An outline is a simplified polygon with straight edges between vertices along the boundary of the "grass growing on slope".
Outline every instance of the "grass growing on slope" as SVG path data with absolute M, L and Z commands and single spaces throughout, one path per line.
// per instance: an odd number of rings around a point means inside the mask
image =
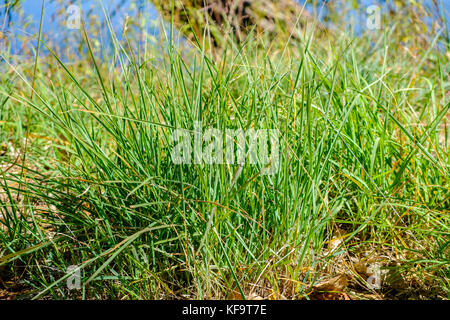
M 0 137 L 7 147 L 18 151 L 3 155 L 0 171 L 0 265 L 2 277 L 26 287 L 28 296 L 56 298 L 235 298 L 239 297 L 292 298 L 315 297 L 319 281 L 343 274 L 350 282 L 338 290 L 357 297 L 449 297 L 449 274 L 448 109 L 448 56 L 432 47 L 413 57 L 386 33 L 375 41 L 367 37 L 350 40 L 343 37 L 324 44 L 305 39 L 287 46 L 265 46 L 262 39 L 249 39 L 240 49 L 231 44 L 219 59 L 197 49 L 180 49 L 167 41 L 162 51 L 149 46 L 137 54 L 117 41 L 113 57 L 97 57 L 88 46 L 88 57 L 75 64 L 65 64 L 56 56 L 40 57 L 33 89 L 31 71 L 35 65 L 5 63 L 1 82 Z M 279 170 L 274 175 L 263 175 L 264 165 L 212 164 L 174 164 L 171 159 L 173 130 L 183 128 L 194 134 L 196 121 L 201 121 L 204 129 L 279 129 Z M 81 269 L 82 290 L 69 291 L 65 283 L 71 275 L 65 271 L 74 264 Z M 384 280 L 380 290 L 371 290 L 366 281 L 375 262 L 381 267 Z M 28 145 L 25 158 L 21 152 L 25 139 Z

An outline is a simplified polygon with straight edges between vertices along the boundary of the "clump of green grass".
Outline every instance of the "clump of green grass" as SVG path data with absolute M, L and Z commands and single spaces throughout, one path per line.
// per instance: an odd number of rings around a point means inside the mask
M 33 88 L 28 66 L 3 65 L 14 78 L 2 77 L 0 118 L 1 139 L 13 141 L 20 153 L 22 139 L 28 139 L 26 156 L 2 156 L 0 195 L 0 233 L 2 274 L 18 280 L 30 290 L 30 296 L 57 298 L 225 298 L 234 297 L 309 298 L 319 280 L 343 273 L 351 280 L 346 292 L 372 293 L 357 265 L 376 261 L 403 281 L 385 281 L 377 294 L 388 297 L 425 294 L 427 298 L 449 297 L 448 131 L 448 58 L 432 45 L 417 58 L 402 50 L 388 32 L 378 38 L 336 39 L 334 43 L 314 42 L 308 37 L 285 46 L 261 50 L 261 40 L 249 38 L 240 48 L 231 43 L 220 58 L 212 58 L 200 49 L 180 49 L 165 39 L 165 51 L 149 47 L 137 53 L 116 41 L 113 58 L 96 58 L 88 44 L 88 58 L 68 67 L 56 55 L 39 59 Z M 178 128 L 193 130 L 195 120 L 217 129 L 278 129 L 280 133 L 279 171 L 274 175 L 262 175 L 263 166 L 245 164 L 238 176 L 239 165 L 173 164 L 171 133 Z M 80 266 L 82 290 L 70 292 L 66 285 L 70 265 Z M 335 250 L 330 244 L 339 240 Z

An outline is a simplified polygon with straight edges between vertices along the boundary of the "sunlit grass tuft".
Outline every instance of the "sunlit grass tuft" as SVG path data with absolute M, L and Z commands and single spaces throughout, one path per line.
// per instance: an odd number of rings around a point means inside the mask
M 344 273 L 350 281 L 344 291 L 355 296 L 372 293 L 376 297 L 449 297 L 449 275 L 448 108 L 448 61 L 444 53 L 431 47 L 418 58 L 411 57 L 386 33 L 374 42 L 368 36 L 350 41 L 344 37 L 327 42 L 296 41 L 280 49 L 264 49 L 264 40 L 249 39 L 240 49 L 231 44 L 219 59 L 197 49 L 175 47 L 166 37 L 163 51 L 149 46 L 138 54 L 114 38 L 114 57 L 100 59 L 87 45 L 88 55 L 76 65 L 65 65 L 56 55 L 39 58 L 34 85 L 29 73 L 33 65 L 17 65 L 6 59 L 0 87 L 0 142 L 14 146 L 16 151 L 1 156 L 0 210 L 1 274 L 20 281 L 32 297 L 70 298 L 227 298 L 260 296 L 266 298 L 313 298 L 316 284 L 323 279 Z M 194 130 L 194 121 L 202 121 L 204 128 L 233 129 L 278 129 L 280 133 L 280 169 L 275 175 L 261 175 L 262 166 L 246 164 L 238 176 L 239 165 L 175 165 L 171 159 L 171 134 L 175 128 Z M 68 291 L 66 271 L 72 264 L 81 267 L 81 291 Z M 369 289 L 367 267 L 375 263 L 382 267 L 383 283 L 380 290 Z M 26 162 L 21 163 L 24 138 L 27 145 Z

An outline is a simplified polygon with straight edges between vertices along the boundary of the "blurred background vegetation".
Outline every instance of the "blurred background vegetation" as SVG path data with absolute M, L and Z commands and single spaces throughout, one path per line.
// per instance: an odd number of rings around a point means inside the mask
M 326 30 L 330 33 L 344 31 L 354 34 L 361 34 L 367 31 L 365 25 L 367 15 L 365 10 L 370 5 L 380 5 L 382 16 L 382 25 L 384 29 L 396 24 L 394 36 L 402 42 L 412 48 L 423 45 L 439 33 L 444 44 L 448 42 L 448 29 L 449 23 L 447 17 L 450 6 L 449 1 L 435 0 L 418 1 L 408 0 L 392 0 L 332 1 L 316 0 L 303 2 L 294 0 L 178 0 L 174 1 L 154 0 L 111 0 L 104 3 L 116 32 L 121 33 L 126 21 L 128 33 L 156 35 L 159 28 L 158 13 L 162 16 L 167 23 L 173 22 L 178 31 L 192 42 L 198 41 L 202 45 L 217 47 L 230 36 L 239 41 L 243 41 L 249 32 L 262 33 L 270 33 L 273 38 L 277 37 L 281 43 L 288 37 L 298 37 L 301 29 L 315 24 L 322 30 Z M 96 39 L 99 44 L 105 39 L 106 25 L 103 12 L 99 1 L 85 1 L 46 0 L 44 31 L 45 40 L 71 47 L 77 39 L 72 31 L 64 27 L 67 21 L 67 9 L 70 4 L 79 5 L 82 10 L 82 16 L 86 27 L 93 35 L 97 35 Z M 16 42 L 12 47 L 13 53 L 30 53 L 36 46 L 35 39 L 38 31 L 41 6 L 41 1 L 25 0 L 4 0 L 1 9 L 0 19 L 2 23 L 1 34 L 4 49 L 8 42 Z M 210 43 L 201 41 L 206 34 Z

